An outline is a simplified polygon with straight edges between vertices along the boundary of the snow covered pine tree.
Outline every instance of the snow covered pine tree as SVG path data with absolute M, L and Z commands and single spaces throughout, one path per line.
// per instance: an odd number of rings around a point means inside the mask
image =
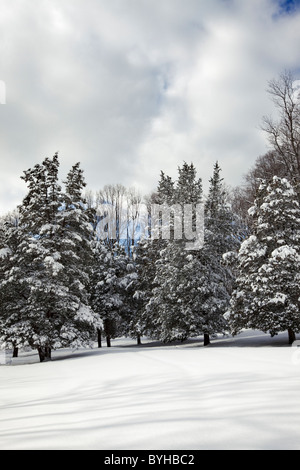
M 240 248 L 237 258 L 238 269 L 239 273 L 236 282 L 236 287 L 232 295 L 230 308 L 226 315 L 234 335 L 244 328 L 258 329 L 273 336 L 287 329 L 290 344 L 294 341 L 296 332 L 300 332 L 300 209 L 296 193 L 291 184 L 284 178 L 274 176 L 271 182 L 261 184 L 254 206 L 248 210 L 254 221 L 254 234 L 244 241 Z
M 51 357 L 51 344 L 53 340 L 50 324 L 51 310 L 51 297 L 52 288 L 44 261 L 51 252 L 56 252 L 55 245 L 57 240 L 55 236 L 55 223 L 56 215 L 60 202 L 61 189 L 57 181 L 58 165 L 58 158 L 56 154 L 52 160 L 47 158 L 43 162 L 24 172 L 24 176 L 20 177 L 28 184 L 28 193 L 19 208 L 20 222 L 17 234 L 18 241 L 16 249 L 10 258 L 11 268 L 5 279 L 7 292 L 15 292 L 17 309 L 12 310 L 6 320 L 6 330 L 11 338 L 15 338 L 20 346 L 29 346 L 38 349 L 41 361 Z
M 52 159 L 46 158 L 43 162 L 25 172 L 22 178 L 28 185 L 29 191 L 19 208 L 20 218 L 17 247 L 10 259 L 11 269 L 7 272 L 5 281 L 8 291 L 15 291 L 19 307 L 7 317 L 6 330 L 10 325 L 10 334 L 17 339 L 19 345 L 32 347 L 38 350 L 41 362 L 51 358 L 51 349 L 86 344 L 94 333 L 99 319 L 88 306 L 85 283 L 87 282 L 86 267 L 88 228 L 84 216 L 84 208 L 79 206 L 76 190 L 70 192 L 70 184 L 66 186 L 69 193 L 64 197 L 58 181 L 59 162 L 57 153 Z M 73 168 L 68 177 L 78 189 L 82 184 L 79 173 Z
M 124 273 L 126 270 L 126 256 L 124 252 L 117 242 L 113 246 L 111 243 L 107 245 L 103 240 L 95 240 L 93 243 L 93 254 L 94 258 L 93 265 L 93 270 L 91 280 L 91 304 L 94 311 L 97 312 L 99 319 L 101 319 L 102 325 L 98 332 L 98 346 L 101 347 L 101 334 L 103 330 L 106 340 L 107 346 L 110 347 L 112 338 L 116 337 L 118 331 L 118 327 L 122 321 L 120 313 L 124 301 L 120 287 Z
M 189 252 L 185 250 L 186 244 L 183 231 L 180 239 L 174 239 L 171 222 L 170 227 L 170 240 L 164 240 L 158 252 L 159 256 L 156 262 L 156 271 L 153 283 L 152 295 L 145 310 L 152 320 L 152 335 L 157 335 L 158 339 L 167 342 L 178 340 L 182 341 L 191 336 L 196 336 L 199 331 L 200 318 L 199 313 L 199 290 L 198 277 L 199 267 L 197 261 Z M 181 214 L 175 214 L 183 217 L 185 204 L 192 204 L 194 209 L 196 204 L 202 202 L 202 179 L 197 179 L 196 170 L 193 164 L 184 163 L 178 170 L 179 175 L 176 187 L 169 178 L 162 174 L 158 189 L 159 203 L 177 205 Z
M 95 339 L 97 329 L 102 326 L 101 320 L 96 312 L 91 308 L 90 290 L 90 277 L 92 272 L 93 254 L 92 250 L 93 226 L 90 212 L 87 208 L 82 192 L 86 185 L 80 163 L 76 163 L 69 172 L 65 181 L 65 194 L 63 194 L 63 204 L 57 216 L 58 226 L 58 233 L 60 241 L 60 262 L 64 267 L 62 274 L 62 294 L 64 317 L 64 322 L 60 330 L 60 338 L 61 346 L 67 346 L 78 347 L 84 345 L 91 345 Z
M 23 292 L 19 290 L 20 284 L 11 282 L 15 275 L 14 255 L 17 249 L 19 241 L 19 216 L 16 210 L 14 213 L 10 213 L 0 219 L 0 341 L 4 346 L 13 348 L 13 357 L 18 357 L 18 348 L 20 344 L 20 340 L 17 329 L 15 327 L 15 319 L 18 317 L 19 311 L 22 307 L 24 300 L 24 296 Z
M 210 341 L 210 334 L 226 331 L 226 323 L 224 320 L 224 315 L 229 305 L 230 296 L 233 280 L 233 274 L 230 268 L 223 263 L 223 254 L 230 251 L 235 251 L 239 248 L 239 243 L 236 231 L 235 215 L 227 201 L 227 195 L 221 175 L 221 169 L 217 161 L 213 170 L 213 175 L 210 179 L 210 183 L 208 195 L 205 204 L 204 247 L 198 252 L 198 258 L 201 263 L 206 274 L 202 276 L 201 288 L 203 292 L 203 300 L 201 309 L 203 317 L 207 319 L 204 328 L 204 344 L 207 345 Z
M 132 292 L 132 302 L 134 303 L 133 312 L 129 321 L 128 330 L 131 337 L 137 337 L 139 345 L 141 336 L 145 336 L 157 338 L 160 335 L 156 328 L 156 315 L 149 315 L 146 308 L 152 296 L 152 292 L 154 287 L 154 281 L 156 272 L 156 268 L 155 264 L 158 259 L 162 240 L 152 240 L 149 238 L 145 238 L 138 241 L 133 251 L 133 258 L 134 272 L 135 276 L 127 288 L 128 293 Z
M 231 272 L 222 262 L 222 256 L 224 252 L 235 249 L 239 244 L 234 234 L 234 215 L 227 203 L 223 182 L 220 176 L 220 167 L 216 163 L 210 183 L 209 193 L 205 205 L 204 246 L 200 249 L 186 251 L 185 240 L 171 240 L 160 252 L 160 257 L 156 263 L 156 274 L 153 294 L 146 309 L 152 318 L 155 325 L 154 331 L 159 332 L 160 338 L 164 341 L 183 340 L 193 336 L 204 335 L 204 345 L 208 345 L 210 341 L 210 335 L 225 331 L 226 323 L 223 316 L 229 305 L 232 276 Z M 177 203 L 183 208 L 185 204 L 199 204 L 202 200 L 202 187 L 201 180 L 196 178 L 196 171 L 194 166 L 185 164 L 179 169 L 179 177 L 175 188 L 172 202 Z M 168 181 L 167 188 L 171 187 Z
M 165 174 L 161 170 L 160 179 L 157 186 L 157 191 L 150 196 L 147 201 L 148 219 L 148 234 L 145 233 L 136 244 L 133 251 L 133 262 L 136 274 L 136 278 L 133 281 L 128 290 L 132 290 L 134 303 L 134 314 L 130 320 L 129 327 L 129 332 L 130 336 L 135 335 L 139 338 L 142 334 L 151 338 L 158 338 L 160 335 L 160 329 L 158 317 L 158 312 L 153 309 L 150 315 L 147 306 L 151 299 L 153 294 L 153 290 L 156 285 L 155 281 L 156 275 L 156 263 L 159 259 L 161 250 L 166 247 L 168 241 L 156 236 L 158 230 L 153 221 L 153 209 L 154 205 L 161 205 L 172 206 L 174 199 L 174 183 L 171 177 Z

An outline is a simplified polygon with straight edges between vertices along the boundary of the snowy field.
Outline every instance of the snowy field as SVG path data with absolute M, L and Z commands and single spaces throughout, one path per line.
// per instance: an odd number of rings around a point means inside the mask
M 201 342 L 195 340 L 180 344 L 162 346 L 157 343 L 144 340 L 144 344 L 138 347 L 129 339 L 114 340 L 112 348 L 88 350 L 54 352 L 52 362 L 40 364 L 36 352 L 23 353 L 9 365 L 0 366 L 0 449 L 73 449 L 144 450 L 165 449 L 173 450 L 220 449 L 300 449 L 300 349 L 287 345 L 287 333 L 273 339 L 259 332 L 247 331 L 235 338 L 221 338 L 214 340 L 210 346 L 204 348 Z

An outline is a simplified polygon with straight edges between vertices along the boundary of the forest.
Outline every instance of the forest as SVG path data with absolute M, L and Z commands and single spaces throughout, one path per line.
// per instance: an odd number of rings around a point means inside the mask
M 194 163 L 184 159 L 175 181 L 161 170 L 156 187 L 150 195 L 142 195 L 134 188 L 128 188 L 120 184 L 108 184 L 96 191 L 88 190 L 80 161 L 75 163 L 61 183 L 59 154 L 47 157 L 21 175 L 28 193 L 16 209 L 0 219 L 0 341 L 3 347 L 12 349 L 15 358 L 20 348 L 28 347 L 38 351 L 40 362 L 50 360 L 52 351 L 60 348 L 102 345 L 103 340 L 110 347 L 112 338 L 134 337 L 139 345 L 144 336 L 168 343 L 203 336 L 205 346 L 210 344 L 216 334 L 229 333 L 235 335 L 245 328 L 257 329 L 272 336 L 287 330 L 287 340 L 291 345 L 300 329 L 300 110 L 299 83 L 287 70 L 277 78 L 269 82 L 268 92 L 276 107 L 276 118 L 263 117 L 262 128 L 269 138 L 270 150 L 256 159 L 255 165 L 244 175 L 243 184 L 231 189 L 222 178 L 222 169 L 217 159 L 212 166 L 208 192 L 204 194 L 202 180 Z M 190 213 L 195 241 L 197 237 L 197 207 L 203 207 L 203 243 L 186 250 L 191 234 L 186 232 L 186 207 L 193 208 Z M 161 214 L 156 215 L 156 225 L 151 208 L 155 207 L 177 208 L 177 212 L 170 210 L 169 218 L 163 220 Z M 141 217 L 147 230 L 141 231 Z

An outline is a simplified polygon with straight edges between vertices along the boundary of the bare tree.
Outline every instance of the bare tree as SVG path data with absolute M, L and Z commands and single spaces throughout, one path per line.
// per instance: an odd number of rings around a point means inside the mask
M 84 193 L 84 199 L 86 202 L 87 208 L 90 209 L 94 208 L 95 202 L 95 196 L 93 191 L 89 189 L 87 189 Z
M 271 181 L 274 176 L 285 177 L 290 179 L 285 166 L 279 158 L 276 152 L 272 150 L 263 155 L 259 156 L 256 160 L 255 163 L 243 177 L 243 184 L 234 188 L 230 192 L 230 200 L 233 209 L 246 226 L 251 226 L 252 222 L 252 218 L 248 216 L 248 210 L 254 203 L 260 185 L 262 181 Z
M 276 120 L 270 116 L 264 116 L 263 119 L 262 129 L 267 133 L 271 148 L 267 153 L 258 157 L 254 165 L 244 176 L 244 181 L 242 185 L 233 189 L 231 193 L 231 202 L 235 211 L 245 223 L 247 225 L 251 225 L 251 218 L 248 217 L 248 210 L 253 204 L 257 194 L 258 189 L 262 181 L 271 181 L 273 176 L 284 177 L 288 179 L 295 187 L 300 198 L 300 81 L 295 79 L 290 71 L 285 71 L 276 79 L 269 80 L 267 90 L 278 112 Z
M 100 211 L 99 215 L 105 218 L 109 222 L 106 228 L 107 232 L 107 239 L 108 243 L 112 243 L 115 241 L 119 242 L 122 237 L 122 234 L 125 228 L 123 225 L 124 221 L 123 213 L 125 209 L 126 197 L 127 190 L 126 187 L 120 184 L 106 185 L 100 190 L 96 192 L 95 202 L 96 206 Z
M 300 183 L 300 84 L 289 70 L 281 73 L 278 79 L 273 79 L 269 81 L 267 90 L 279 113 L 278 119 L 274 120 L 271 116 L 265 116 L 263 119 L 262 129 L 267 133 L 270 143 L 275 153 L 277 165 L 284 166 L 286 173 L 292 183 L 298 186 Z
M 143 214 L 141 214 L 142 204 L 142 196 L 136 188 L 132 187 L 127 190 L 127 238 L 128 250 L 130 250 L 130 247 L 134 245 L 137 237 L 138 236 L 137 231 L 139 230 L 139 226 L 142 221 Z

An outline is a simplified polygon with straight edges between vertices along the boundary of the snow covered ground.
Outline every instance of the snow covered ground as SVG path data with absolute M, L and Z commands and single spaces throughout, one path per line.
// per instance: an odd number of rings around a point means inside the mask
M 0 366 L 0 449 L 74 449 L 144 450 L 165 449 L 173 450 L 218 449 L 300 449 L 300 349 L 287 345 L 287 333 L 272 338 L 259 332 L 248 331 L 235 338 L 221 338 L 214 340 L 210 346 L 204 348 L 201 342 L 195 340 L 180 344 L 162 346 L 145 340 L 143 345 L 138 347 L 129 339 L 114 340 L 112 348 L 74 351 L 56 351 L 51 362 L 40 364 L 36 352 L 23 353 L 9 365 Z

